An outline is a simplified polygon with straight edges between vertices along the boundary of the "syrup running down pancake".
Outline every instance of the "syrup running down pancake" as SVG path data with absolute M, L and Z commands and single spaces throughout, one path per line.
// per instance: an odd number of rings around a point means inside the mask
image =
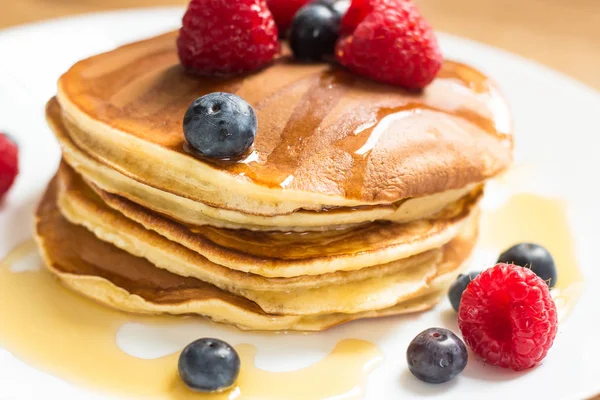
M 146 314 L 157 314 L 166 313 L 178 315 L 199 314 L 217 321 L 235 325 L 243 329 L 262 330 L 322 330 L 340 323 L 362 318 L 401 314 L 425 310 L 435 304 L 440 295 L 441 286 L 446 285 L 448 278 L 441 274 L 439 282 L 433 282 L 429 289 L 422 291 L 417 297 L 388 308 L 351 314 L 341 313 L 302 316 L 267 314 L 254 302 L 222 290 L 198 279 L 183 277 L 158 268 L 146 260 L 133 255 L 99 239 L 86 229 L 68 222 L 61 214 L 57 206 L 58 183 L 55 179 L 50 185 L 38 209 L 36 216 L 36 234 L 38 243 L 49 270 L 70 288 L 109 306 L 125 311 Z M 447 254 L 447 259 L 440 271 L 451 275 L 453 279 L 465 253 L 469 253 L 469 243 L 473 241 L 466 236 L 465 243 Z
M 56 99 L 52 99 L 47 105 L 47 118 L 62 148 L 65 160 L 91 183 L 107 192 L 121 196 L 135 203 L 192 226 L 208 225 L 233 229 L 293 231 L 320 231 L 328 229 L 338 229 L 376 220 L 388 220 L 400 223 L 409 222 L 430 216 L 464 196 L 479 185 L 469 185 L 463 188 L 417 198 L 406 199 L 387 205 L 330 208 L 319 211 L 301 210 L 288 214 L 273 216 L 262 216 L 217 208 L 151 187 L 100 163 L 77 147 L 71 139 L 67 126 L 72 130 L 77 128 L 63 119 L 61 108 Z
M 132 254 L 146 258 L 158 267 L 183 276 L 192 276 L 255 302 L 266 312 L 278 314 L 305 315 L 339 312 L 352 313 L 389 307 L 429 290 L 433 282 L 448 274 L 454 277 L 461 263 L 448 262 L 448 254 L 455 254 L 454 259 L 465 259 L 471 250 L 476 231 L 476 216 L 471 217 L 461 230 L 460 237 L 438 248 L 387 264 L 374 266 L 354 271 L 339 271 L 321 275 L 310 275 L 291 278 L 265 278 L 258 275 L 247 274 L 212 263 L 200 255 L 144 228 L 109 208 L 64 165 L 60 168 L 58 181 L 59 187 L 58 203 L 61 212 L 70 222 L 84 225 L 100 238 Z M 315 259 L 314 263 L 318 265 L 321 260 Z
M 403 259 L 441 246 L 448 242 L 467 225 L 481 194 L 479 190 L 456 205 L 445 210 L 434 219 L 417 221 L 405 224 L 373 223 L 352 228 L 320 232 L 259 232 L 223 229 L 208 226 L 196 229 L 191 229 L 125 200 L 117 198 L 97 190 L 104 203 L 149 230 L 154 231 L 170 240 L 183 245 L 213 262 L 231 269 L 271 277 L 295 277 L 339 271 L 350 271 Z M 108 222 L 110 218 L 106 215 L 94 216 L 97 206 L 88 200 L 89 196 L 72 194 L 84 192 L 86 187 L 67 166 L 61 168 L 61 174 L 69 190 L 62 203 L 64 214 L 67 206 L 76 223 L 83 224 L 94 219 L 111 229 L 117 234 L 119 228 Z
M 68 131 L 77 146 L 96 160 L 146 185 L 218 208 L 265 216 L 288 214 L 300 209 L 321 210 L 329 208 L 389 204 L 411 197 L 421 197 L 482 182 L 504 170 L 511 162 L 512 144 L 511 123 L 506 105 L 493 82 L 477 71 L 464 65 L 447 61 L 438 79 L 422 93 L 412 94 L 395 87 L 374 83 L 327 64 L 306 65 L 293 62 L 289 56 L 283 55 L 271 66 L 253 74 L 228 78 L 198 78 L 187 75 L 178 63 L 174 34 L 166 34 L 79 62 L 60 79 L 58 97 L 65 120 L 74 127 Z M 236 93 L 256 109 L 259 127 L 253 151 L 243 160 L 217 162 L 200 159 L 186 150 L 181 124 L 186 108 L 196 97 L 215 91 Z

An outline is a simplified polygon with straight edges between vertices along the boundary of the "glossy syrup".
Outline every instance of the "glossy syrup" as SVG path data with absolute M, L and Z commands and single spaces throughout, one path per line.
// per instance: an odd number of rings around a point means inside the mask
M 269 71 L 274 77 L 265 77 L 266 83 L 258 85 L 253 75 L 239 80 L 228 91 L 238 93 L 253 105 L 259 121 L 259 134 L 251 151 L 243 157 L 233 160 L 201 160 L 221 170 L 263 186 L 274 188 L 295 188 L 310 187 L 315 174 L 328 176 L 328 189 L 349 198 L 361 199 L 365 178 L 377 179 L 380 162 L 390 155 L 380 155 L 391 149 L 419 139 L 412 136 L 400 139 L 407 127 L 417 127 L 415 131 L 433 133 L 441 124 L 452 123 L 446 116 L 454 117 L 468 125 L 476 126 L 508 145 L 513 132 L 508 111 L 493 83 L 489 78 L 463 64 L 447 61 L 434 85 L 422 93 L 411 93 L 361 80 L 346 71 L 331 67 L 316 68 L 292 63 L 283 57 Z M 127 94 L 129 87 L 120 89 L 128 100 L 127 107 L 137 110 L 150 107 L 141 101 L 147 98 L 161 104 L 166 103 L 164 87 L 155 88 L 152 82 L 144 82 L 146 93 Z M 178 99 L 165 110 L 160 108 L 158 112 L 166 122 L 183 113 L 192 99 L 185 96 L 185 102 Z M 172 138 L 168 146 L 175 151 L 196 157 L 182 139 Z M 209 80 L 199 87 L 197 79 L 191 81 L 196 96 L 214 91 L 216 83 Z M 171 76 L 158 79 L 162 83 L 171 79 L 179 82 L 190 77 Z M 169 136 L 157 122 L 152 124 L 152 130 L 162 129 L 160 137 Z M 296 76 L 291 81 L 280 78 L 288 75 Z M 271 79 L 281 79 L 281 83 L 271 83 Z M 377 153 L 381 156 L 372 161 L 372 156 Z M 233 85 L 228 81 L 223 84 Z
M 195 98 L 216 91 L 235 93 L 252 105 L 258 115 L 259 127 L 253 151 L 244 158 L 233 162 L 215 162 L 217 170 L 268 188 L 284 188 L 343 197 L 359 204 L 388 204 L 400 198 L 425 195 L 448 187 L 446 180 L 450 165 L 469 164 L 448 179 L 458 179 L 472 171 L 483 171 L 480 181 L 494 174 L 509 164 L 512 130 L 509 111 L 493 80 L 469 66 L 449 60 L 445 61 L 437 79 L 422 92 L 412 92 L 359 77 L 341 68 L 327 64 L 305 64 L 294 62 L 289 51 L 283 50 L 268 68 L 235 77 L 200 77 L 187 73 L 178 61 L 175 43 L 177 31 L 117 49 L 78 64 L 61 78 L 61 95 L 93 120 L 148 142 L 170 149 L 175 160 L 183 160 L 179 154 L 195 157 L 185 148 L 181 122 L 188 106 Z M 84 150 L 100 158 L 104 157 L 126 169 L 122 156 L 109 152 L 114 143 L 91 132 L 81 137 L 98 139 L 98 146 L 76 140 Z M 413 193 L 393 181 L 398 175 L 417 180 L 405 184 L 419 193 Z M 431 175 L 438 178 L 431 188 L 419 188 Z M 454 187 L 464 186 L 467 182 L 455 182 Z M 71 112 L 65 107 L 63 111 L 67 116 Z
M 116 333 L 124 323 L 133 322 L 156 325 L 182 324 L 181 317 L 150 317 L 130 315 L 108 309 L 67 290 L 44 269 L 12 271 L 11 266 L 36 251 L 34 242 L 28 241 L 7 255 L 0 266 L 0 345 L 27 363 L 74 384 L 116 395 L 142 398 L 165 399 L 318 399 L 358 399 L 362 397 L 368 374 L 383 357 L 376 345 L 360 340 L 346 340 L 339 342 L 333 351 L 318 363 L 297 371 L 276 373 L 263 371 L 255 367 L 254 359 L 257 349 L 245 344 L 236 347 L 242 359 L 241 375 L 235 388 L 222 394 L 204 395 L 190 392 L 179 380 L 176 369 L 178 353 L 146 361 L 126 354 L 116 345 Z M 499 208 L 483 214 L 480 246 L 500 251 L 518 242 L 529 241 L 545 245 L 554 256 L 558 267 L 558 280 L 554 293 L 561 320 L 576 303 L 583 287 L 583 277 L 578 266 L 572 237 L 570 233 L 564 204 L 558 200 L 527 194 L 516 194 Z
M 461 64 L 447 61 L 432 94 L 406 93 L 382 104 L 357 101 L 361 92 L 357 88 L 361 83 L 354 77 L 343 70 L 329 69 L 306 77 L 300 82 L 291 82 L 288 87 L 279 88 L 276 96 L 263 98 L 256 107 L 258 114 L 271 112 L 269 107 L 278 107 L 277 100 L 283 100 L 294 105 L 280 126 L 270 127 L 269 132 L 261 128 L 261 135 L 270 136 L 265 140 L 261 137 L 251 154 L 238 160 L 224 162 L 205 160 L 221 169 L 266 186 L 289 188 L 306 167 L 305 160 L 315 156 L 315 151 L 322 151 L 324 156 L 343 166 L 345 173 L 341 176 L 339 189 L 347 198 L 361 198 L 365 178 L 369 173 L 372 152 L 378 148 L 383 149 L 387 146 L 379 141 L 397 132 L 402 132 L 403 126 L 421 124 L 428 117 L 420 117 L 424 113 L 432 114 L 434 120 L 438 115 L 449 115 L 460 118 L 501 139 L 509 139 L 512 127 L 494 117 L 502 114 L 501 105 L 487 104 L 492 110 L 491 116 L 480 108 L 481 104 L 476 105 L 473 99 L 446 103 L 436 97 L 451 99 L 461 87 L 491 97 L 495 90 L 487 77 Z
M 529 242 L 539 244 L 547 248 L 552 255 L 557 266 L 558 275 L 555 287 L 552 291 L 558 309 L 559 319 L 563 319 L 576 303 L 583 290 L 584 282 L 581 270 L 578 266 L 574 243 L 569 225 L 565 204 L 559 199 L 528 194 L 516 194 L 509 198 L 507 202 L 497 209 L 483 213 L 479 246 L 501 252 L 516 244 L 523 242 Z
M 269 372 L 255 368 L 254 359 L 257 349 L 247 344 L 236 346 L 242 361 L 240 376 L 235 387 L 221 394 L 200 394 L 191 392 L 182 384 L 177 372 L 178 353 L 156 359 L 141 359 L 126 354 L 116 344 L 116 333 L 124 323 L 133 322 L 156 325 L 181 325 L 181 317 L 151 317 L 128 315 L 97 304 L 66 289 L 44 269 L 14 272 L 10 268 L 22 258 L 36 251 L 34 243 L 29 241 L 16 248 L 5 258 L 0 268 L 0 345 L 28 364 L 77 385 L 114 395 L 148 399 L 260 399 L 322 399 L 333 398 L 358 399 L 362 397 L 368 374 L 383 359 L 380 350 L 373 344 L 360 340 L 344 340 L 338 343 L 332 352 L 320 361 L 306 368 L 289 372 Z

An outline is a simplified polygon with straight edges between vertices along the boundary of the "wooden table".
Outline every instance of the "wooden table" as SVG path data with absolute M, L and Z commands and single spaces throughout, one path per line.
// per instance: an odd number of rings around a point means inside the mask
M 417 0 L 422 11 L 436 29 L 499 47 L 550 66 L 600 90 L 600 0 Z M 0 13 L 0 29 L 11 26 L 45 19 L 77 14 L 123 8 L 169 5 L 174 6 L 187 4 L 187 0 L 0 0 L 5 2 Z M 594 399 L 600 400 L 600 395 Z
M 552 67 L 569 75 L 595 88 L 600 90 L 600 0 L 416 0 L 425 14 L 436 29 L 469 38 L 508 50 Z M 166 5 L 185 5 L 187 0 L 2 0 L 3 4 L 0 14 L 0 28 L 51 18 L 82 13 L 121 8 Z

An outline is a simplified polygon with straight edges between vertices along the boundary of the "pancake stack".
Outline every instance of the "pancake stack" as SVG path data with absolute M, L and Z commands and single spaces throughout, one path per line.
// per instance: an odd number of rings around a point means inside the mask
M 47 119 L 61 146 L 64 158 L 37 211 L 37 239 L 50 271 L 72 289 L 112 307 L 134 313 L 198 314 L 248 330 L 321 330 L 349 320 L 422 311 L 434 305 L 465 264 L 477 238 L 478 206 L 485 182 L 510 166 L 512 155 L 511 122 L 507 107 L 493 82 L 479 72 L 463 64 L 447 61 L 437 79 L 421 93 L 412 93 L 364 79 L 333 65 L 296 63 L 284 52 L 271 66 L 250 75 L 227 77 L 190 77 L 178 63 L 174 32 L 109 51 L 76 64 L 59 81 L 57 97 L 48 102 Z M 255 108 L 259 127 L 252 151 L 237 160 L 210 160 L 197 156 L 186 143 L 182 129 L 183 116 L 190 103 L 198 97 L 213 92 L 236 93 Z

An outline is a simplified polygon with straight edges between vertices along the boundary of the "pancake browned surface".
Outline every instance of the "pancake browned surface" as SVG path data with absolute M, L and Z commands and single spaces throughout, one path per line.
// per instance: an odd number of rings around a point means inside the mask
M 294 232 L 258 232 L 217 228 L 208 226 L 192 229 L 141 207 L 131 202 L 97 189 L 97 193 L 109 205 L 131 219 L 175 242 L 183 245 L 205 257 L 212 262 L 233 269 L 269 277 L 293 277 L 328 273 L 338 271 L 351 271 L 371 266 L 390 263 L 438 248 L 451 241 L 467 224 L 481 194 L 477 192 L 441 213 L 434 219 L 417 221 L 405 224 L 396 224 L 377 222 L 343 230 L 298 233 Z M 75 222 L 84 225 L 93 217 L 94 205 L 84 201 L 67 203 L 71 208 L 80 207 L 70 213 Z M 78 186 L 73 171 L 63 165 L 63 176 L 73 191 L 81 190 L 81 182 Z M 110 226 L 110 211 L 104 210 L 95 220 Z
M 143 313 L 200 314 L 221 322 L 233 324 L 244 329 L 271 330 L 322 330 L 340 323 L 356 319 L 399 314 L 424 310 L 434 305 L 440 294 L 434 290 L 411 300 L 386 309 L 355 314 L 335 314 L 312 316 L 271 315 L 263 312 L 255 303 L 217 288 L 197 279 L 183 277 L 155 267 L 146 260 L 132 255 L 98 239 L 85 228 L 70 224 L 60 213 L 56 205 L 57 183 L 52 181 L 36 213 L 36 236 L 48 268 L 68 286 L 89 297 L 115 308 L 130 312 Z
M 196 78 L 186 75 L 178 62 L 173 34 L 166 34 L 79 62 L 60 79 L 58 97 L 67 119 L 79 128 L 72 131 L 72 138 L 79 147 L 99 161 L 147 185 L 216 207 L 263 215 L 278 215 L 301 209 L 321 209 L 325 207 L 388 204 L 407 198 L 427 195 L 482 182 L 504 170 L 510 164 L 512 149 L 511 121 L 505 103 L 492 81 L 468 66 L 448 61 L 437 79 L 421 94 L 411 94 L 395 87 L 374 83 L 327 64 L 305 65 L 294 63 L 289 56 L 282 56 L 271 66 L 253 74 L 228 78 Z M 198 96 L 215 91 L 232 92 L 247 100 L 257 111 L 259 128 L 253 152 L 240 162 L 210 162 L 201 160 L 186 152 L 181 123 L 186 107 Z
M 54 97 L 48 103 L 46 112 L 48 122 L 55 134 L 62 148 L 65 160 L 82 175 L 96 186 L 109 193 L 118 195 L 144 207 L 165 215 L 183 223 L 193 226 L 208 225 L 233 229 L 293 231 L 304 232 L 346 228 L 351 226 L 376 220 L 388 220 L 400 223 L 409 222 L 428 217 L 440 211 L 481 185 L 475 184 L 459 189 L 451 190 L 422 197 L 406 199 L 395 203 L 354 207 L 337 207 L 321 211 L 301 210 L 287 214 L 271 216 L 254 215 L 215 207 L 146 185 L 99 162 L 76 146 L 70 137 L 67 126 L 73 131 L 78 129 L 63 117 L 61 107 Z
M 306 315 L 339 312 L 352 313 L 389 307 L 430 290 L 433 282 L 441 276 L 449 274 L 455 276 L 470 252 L 475 238 L 477 219 L 472 217 L 459 236 L 440 248 L 387 264 L 369 267 L 350 272 L 334 272 L 322 275 L 301 276 L 294 278 L 266 278 L 229 269 L 211 262 L 197 253 L 150 231 L 112 210 L 95 197 L 94 193 L 64 165 L 60 168 L 58 205 L 64 216 L 71 221 L 86 227 L 100 238 L 134 255 L 144 257 L 158 267 L 183 276 L 191 276 L 254 301 L 266 312 L 293 315 Z M 447 254 L 456 254 L 449 258 Z

